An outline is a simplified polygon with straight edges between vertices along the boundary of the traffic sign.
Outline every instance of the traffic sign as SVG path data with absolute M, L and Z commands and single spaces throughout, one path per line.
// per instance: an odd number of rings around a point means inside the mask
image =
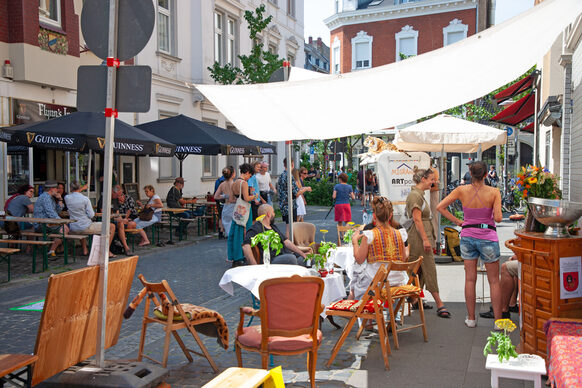
M 155 21 L 155 9 L 151 0 L 119 0 L 117 44 L 117 58 L 121 61 L 125 61 L 134 57 L 143 49 L 151 37 Z M 94 54 L 104 60 L 108 57 L 109 17 L 110 0 L 84 0 L 81 18 L 81 24 L 83 36 L 87 45 Z
M 510 137 L 512 136 L 514 131 L 512 127 L 508 126 L 505 129 L 507 133 L 507 136 Z

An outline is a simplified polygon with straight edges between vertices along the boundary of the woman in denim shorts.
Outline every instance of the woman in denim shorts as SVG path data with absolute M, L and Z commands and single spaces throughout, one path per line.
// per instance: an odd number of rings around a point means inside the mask
M 461 255 L 464 259 L 465 275 L 465 296 L 468 315 L 465 320 L 465 324 L 469 327 L 475 327 L 477 322 L 475 316 L 476 294 L 477 262 L 479 258 L 485 263 L 490 290 L 492 306 L 496 320 L 501 318 L 501 294 L 499 278 L 499 262 L 500 250 L 495 223 L 502 221 L 501 200 L 500 190 L 485 185 L 484 180 L 487 173 L 487 166 L 484 162 L 480 161 L 470 164 L 469 168 L 471 175 L 471 183 L 463 186 L 459 186 L 438 204 L 437 209 L 441 214 L 458 226 L 462 226 L 461 237 Z M 448 206 L 456 200 L 460 200 L 463 206 L 464 221 L 460 220 L 448 211 Z

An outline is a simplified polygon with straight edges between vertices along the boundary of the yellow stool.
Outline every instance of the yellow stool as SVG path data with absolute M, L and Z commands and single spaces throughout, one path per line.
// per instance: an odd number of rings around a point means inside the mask
M 282 370 L 281 366 L 279 366 L 270 370 L 233 367 L 227 369 L 205 385 L 202 388 L 231 388 L 254 388 L 262 385 L 266 388 L 281 388 L 285 386 L 282 375 Z

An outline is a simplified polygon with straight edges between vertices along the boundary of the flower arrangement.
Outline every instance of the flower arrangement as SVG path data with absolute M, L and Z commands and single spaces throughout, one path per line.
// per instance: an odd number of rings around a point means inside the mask
M 313 260 L 314 265 L 317 270 L 323 270 L 327 262 L 327 260 L 332 249 L 334 249 L 338 246 L 335 243 L 322 241 L 317 248 L 317 251 L 313 253 L 307 254 L 305 260 Z M 315 246 L 315 242 L 310 245 Z
M 491 332 L 491 335 L 487 338 L 487 342 L 483 351 L 484 356 L 486 356 L 490 353 L 492 353 L 492 346 L 496 345 L 496 348 L 499 362 L 503 362 L 503 360 L 507 360 L 518 357 L 515 347 L 512 343 L 510 338 L 506 333 L 515 330 L 516 326 L 510 319 L 500 319 L 495 321 L 495 324 L 498 328 L 503 329 L 503 332 Z
M 562 194 L 558 184 L 558 179 L 554 174 L 550 173 L 548 169 L 536 166 L 529 165 L 526 167 L 522 167 L 521 172 L 517 174 L 518 179 L 516 183 L 515 193 L 517 197 L 526 201 L 526 203 L 528 198 L 533 197 L 549 199 L 561 199 Z

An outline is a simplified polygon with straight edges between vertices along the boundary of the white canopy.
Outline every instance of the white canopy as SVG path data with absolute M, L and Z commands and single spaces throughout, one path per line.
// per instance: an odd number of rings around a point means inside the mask
M 558 35 L 582 12 L 582 0 L 546 0 L 523 14 L 449 46 L 398 62 L 366 70 L 302 81 L 251 85 L 197 85 L 198 89 L 245 135 L 254 139 L 274 141 L 308 139 L 323 139 L 354 135 L 407 123 L 478 98 L 517 78 L 537 62 L 548 51 Z
M 470 153 L 477 152 L 480 146 L 483 151 L 495 145 L 506 144 L 506 132 L 495 128 L 443 114 L 433 118 L 397 131 L 393 143 L 397 148 L 405 151 L 446 152 L 457 152 Z

